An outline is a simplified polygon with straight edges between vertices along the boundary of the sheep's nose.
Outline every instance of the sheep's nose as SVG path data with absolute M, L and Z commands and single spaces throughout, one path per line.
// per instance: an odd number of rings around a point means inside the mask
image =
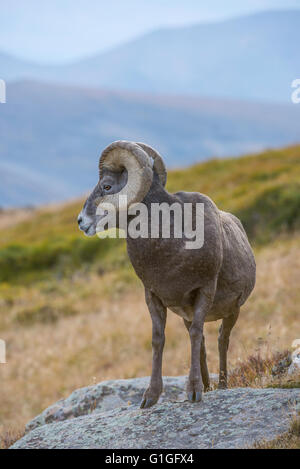
M 82 221 L 82 216 L 78 216 L 77 222 L 78 220 L 78 225 L 80 225 Z

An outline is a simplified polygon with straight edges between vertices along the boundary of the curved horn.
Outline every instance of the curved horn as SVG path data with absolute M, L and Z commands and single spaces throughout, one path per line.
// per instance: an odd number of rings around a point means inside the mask
M 104 168 L 114 171 L 119 171 L 124 167 L 128 173 L 128 180 L 126 186 L 119 192 L 115 194 L 108 194 L 101 198 L 101 203 L 112 203 L 116 208 L 125 209 L 133 203 L 141 202 L 149 190 L 152 182 L 153 172 L 150 159 L 148 155 L 140 146 L 133 142 L 121 141 L 115 141 L 103 150 L 99 162 L 100 174 Z M 118 197 L 127 195 L 127 204 L 120 206 L 123 200 Z
M 167 173 L 165 165 L 163 161 L 163 159 L 159 153 L 151 147 L 150 146 L 143 143 L 137 142 L 137 145 L 139 145 L 154 161 L 153 167 L 158 175 L 161 183 L 164 187 L 166 185 L 167 177 Z

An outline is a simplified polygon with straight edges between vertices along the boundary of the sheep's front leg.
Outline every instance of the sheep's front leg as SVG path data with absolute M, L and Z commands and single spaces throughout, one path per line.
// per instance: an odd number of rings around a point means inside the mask
M 200 358 L 200 366 L 201 372 L 202 382 L 204 386 L 204 392 L 208 391 L 210 388 L 210 380 L 209 373 L 207 365 L 206 357 L 205 338 L 203 333 L 203 337 L 201 345 Z M 184 319 L 184 323 L 188 331 L 189 331 L 190 328 L 192 323 Z
M 193 321 L 189 329 L 189 332 L 191 344 L 191 363 L 190 372 L 187 385 L 187 394 L 189 402 L 199 402 L 202 398 L 203 385 L 201 373 L 201 363 L 202 359 L 201 354 L 204 353 L 202 345 L 203 341 L 203 330 L 205 318 L 211 307 L 215 292 L 215 281 L 204 289 L 199 290 L 195 303 L 195 309 Z
M 146 301 L 148 306 L 152 321 L 152 351 L 153 355 L 152 360 L 152 373 L 149 387 L 145 392 L 141 404 L 141 408 L 148 408 L 154 405 L 158 400 L 163 388 L 162 375 L 162 359 L 165 337 L 166 312 L 166 308 L 158 297 L 148 290 L 145 290 Z

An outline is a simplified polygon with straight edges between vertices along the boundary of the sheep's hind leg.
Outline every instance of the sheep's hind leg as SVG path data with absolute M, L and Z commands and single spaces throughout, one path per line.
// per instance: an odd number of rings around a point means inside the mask
M 162 358 L 165 339 L 165 332 L 164 334 L 167 313 L 166 312 L 166 308 L 162 303 L 158 297 L 148 290 L 145 290 L 146 301 L 148 306 L 152 321 L 152 350 L 153 354 L 152 361 L 152 373 L 149 387 L 144 393 L 140 408 L 148 408 L 154 405 L 158 400 L 163 388 L 162 375 Z
M 201 345 L 200 358 L 200 364 L 202 380 L 204 388 L 204 392 L 208 391 L 210 388 L 210 379 L 207 364 L 206 355 L 205 338 L 203 334 L 203 336 Z M 189 331 L 190 327 L 192 323 L 184 319 L 184 323 L 188 331 Z
M 218 389 L 227 389 L 227 353 L 229 345 L 229 339 L 231 331 L 236 322 L 239 315 L 239 307 L 236 312 L 230 316 L 223 319 L 222 324 L 219 330 L 218 344 L 219 354 L 220 369 L 219 370 L 219 380 Z

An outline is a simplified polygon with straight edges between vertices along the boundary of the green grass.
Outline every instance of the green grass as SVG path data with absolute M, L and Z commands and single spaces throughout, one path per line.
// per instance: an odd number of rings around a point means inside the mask
M 92 263 L 98 270 L 102 268 L 103 272 L 123 266 L 127 261 L 124 243 L 120 243 L 117 239 L 100 240 L 96 237 L 91 239 L 67 235 L 64 236 L 49 238 L 45 240 L 28 243 L 11 243 L 6 245 L 0 249 L 0 281 L 17 283 L 25 280 L 29 281 L 36 276 L 40 279 L 51 272 L 57 276 L 65 276 L 72 273 L 74 270 L 88 266 Z
M 297 231 L 300 227 L 300 145 L 278 150 L 267 151 L 261 154 L 246 156 L 240 158 L 216 159 L 184 169 L 169 172 L 167 188 L 171 193 L 181 190 L 202 192 L 210 196 L 221 209 L 234 213 L 241 219 L 252 242 L 256 245 L 264 244 L 274 239 L 283 233 Z M 19 283 L 29 283 L 51 276 L 62 277 L 69 276 L 74 270 L 86 268 L 104 272 L 129 266 L 124 240 L 114 239 L 99 240 L 97 236 L 91 240 L 78 231 L 76 219 L 82 205 L 81 201 L 58 208 L 39 210 L 33 218 L 0 232 L 0 282 Z
M 290 381 L 292 382 L 282 383 L 270 384 L 265 387 L 271 388 L 275 388 L 288 389 L 300 388 L 300 381 Z
M 268 188 L 253 201 L 252 204 L 237 211 L 236 214 L 241 220 L 251 240 L 253 240 L 257 243 L 264 243 L 273 239 L 281 232 L 289 232 L 294 231 L 300 228 L 300 183 L 296 182 L 292 182 L 288 184 L 284 184 Z

